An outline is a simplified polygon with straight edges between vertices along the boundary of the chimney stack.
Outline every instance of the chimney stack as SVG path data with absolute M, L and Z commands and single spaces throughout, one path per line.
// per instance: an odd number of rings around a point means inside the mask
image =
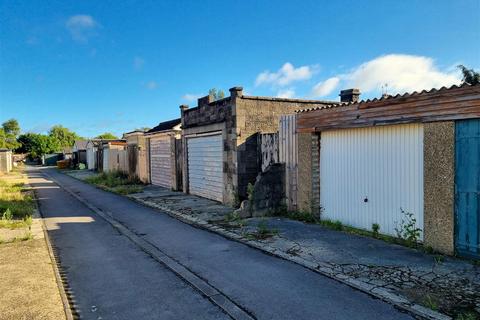
M 242 97 L 243 95 L 243 87 L 236 86 L 238 87 L 233 87 L 229 89 L 230 93 L 230 96 L 233 98 L 238 97 Z
M 340 101 L 343 103 L 347 103 L 352 102 L 354 103 L 359 101 L 360 93 L 359 89 L 353 88 L 351 89 L 341 90 L 340 95 L 339 93 L 340 99 Z

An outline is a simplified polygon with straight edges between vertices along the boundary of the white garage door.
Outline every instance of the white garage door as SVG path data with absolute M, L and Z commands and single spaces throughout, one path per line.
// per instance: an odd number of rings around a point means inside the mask
M 152 184 L 168 188 L 172 188 L 171 146 L 170 141 L 171 141 L 169 136 L 165 136 L 161 137 L 152 137 L 150 140 L 150 158 L 151 182 Z
M 395 228 L 405 218 L 401 210 L 412 213 L 417 221 L 417 227 L 423 229 L 423 124 L 418 124 L 397 125 L 327 131 L 321 133 L 320 170 L 320 201 L 323 208 L 323 218 L 340 221 L 345 224 L 364 229 L 371 230 L 373 222 L 379 224 L 381 233 L 396 235 Z
M 187 140 L 188 162 L 189 193 L 219 201 L 223 201 L 223 151 L 222 136 L 220 134 L 208 136 L 189 138 Z
M 92 148 L 88 148 L 87 151 L 86 155 L 87 159 L 87 168 L 91 170 L 97 169 L 95 167 L 95 165 L 97 153 L 96 149 Z

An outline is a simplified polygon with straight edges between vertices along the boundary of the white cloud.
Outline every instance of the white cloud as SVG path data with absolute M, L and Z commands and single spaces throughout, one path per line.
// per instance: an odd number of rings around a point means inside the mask
M 74 15 L 67 20 L 65 25 L 68 30 L 72 36 L 73 40 L 82 43 L 87 43 L 89 38 L 95 34 L 94 30 L 98 27 L 98 24 L 91 15 Z
M 134 69 L 137 70 L 141 70 L 143 67 L 145 63 L 145 60 L 143 58 L 136 56 L 138 57 L 134 57 L 133 64 Z
M 324 81 L 318 83 L 313 87 L 312 92 L 312 97 L 321 97 L 328 96 L 338 85 L 340 81 L 340 77 L 332 77 Z
M 153 81 L 148 81 L 150 82 L 147 82 L 145 86 L 146 86 L 147 89 L 152 90 L 156 89 L 158 86 L 157 82 Z
M 188 93 L 184 95 L 183 94 L 182 99 L 188 102 L 192 102 L 197 100 L 197 99 L 201 97 L 201 95 L 199 94 L 192 94 Z
M 306 80 L 310 79 L 314 71 L 314 67 L 310 66 L 303 66 L 295 68 L 291 63 L 287 62 L 276 72 L 265 71 L 259 74 L 256 79 L 255 84 L 257 86 L 268 84 L 279 86 L 285 86 L 293 82 L 297 81 Z
M 361 64 L 345 74 L 340 74 L 318 83 L 312 89 L 311 97 L 322 97 L 330 95 L 334 90 L 340 86 L 344 89 L 351 88 L 359 88 L 362 93 L 372 93 L 376 94 L 380 92 L 383 86 L 387 85 L 387 92 L 390 94 L 427 90 L 444 86 L 449 86 L 461 83 L 461 78 L 458 70 L 449 67 L 442 70 L 436 65 L 433 59 L 429 57 L 401 54 L 388 54 L 376 58 Z
M 295 91 L 291 88 L 290 88 L 283 90 L 279 90 L 277 94 L 277 97 L 280 98 L 293 98 L 295 95 Z
M 347 87 L 356 87 L 365 92 L 379 91 L 383 85 L 387 84 L 388 90 L 392 93 L 401 93 L 441 87 L 460 83 L 461 79 L 457 70 L 448 70 L 441 71 L 435 64 L 433 59 L 429 57 L 398 54 L 389 54 L 371 60 L 362 64 L 347 74 L 343 76 Z

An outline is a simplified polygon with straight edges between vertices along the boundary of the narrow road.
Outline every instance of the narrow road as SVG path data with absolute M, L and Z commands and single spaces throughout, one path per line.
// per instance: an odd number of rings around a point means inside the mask
M 193 274 L 212 287 L 254 319 L 413 319 L 408 315 L 401 312 L 390 305 L 349 287 L 290 262 L 270 256 L 242 244 L 228 240 L 218 235 L 192 227 L 155 210 L 143 206 L 123 197 L 99 190 L 94 187 L 62 174 L 53 169 L 30 169 L 29 176 L 39 198 L 41 211 L 45 218 L 51 239 L 58 252 L 59 258 L 75 300 L 76 308 L 82 319 L 230 319 L 216 303 L 186 283 L 183 279 L 141 249 L 136 243 L 105 220 L 99 212 L 95 212 L 92 207 L 108 213 L 110 219 L 115 221 L 128 231 L 186 268 Z M 87 201 L 90 208 L 81 202 L 79 198 Z

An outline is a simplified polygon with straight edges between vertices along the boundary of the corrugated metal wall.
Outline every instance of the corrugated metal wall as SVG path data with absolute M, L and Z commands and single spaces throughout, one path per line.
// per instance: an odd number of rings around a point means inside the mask
M 298 152 L 296 128 L 296 115 L 284 115 L 280 117 L 279 134 L 279 163 L 285 163 L 286 171 L 286 202 L 288 210 L 297 210 L 297 188 Z
M 371 230 L 373 222 L 379 224 L 381 233 L 395 235 L 395 227 L 405 218 L 400 209 L 413 213 L 417 221 L 417 226 L 423 230 L 423 124 L 406 124 L 398 125 L 327 131 L 321 133 L 320 162 L 320 191 L 321 205 L 323 209 L 322 218 L 340 221 L 345 224 L 364 229 Z

